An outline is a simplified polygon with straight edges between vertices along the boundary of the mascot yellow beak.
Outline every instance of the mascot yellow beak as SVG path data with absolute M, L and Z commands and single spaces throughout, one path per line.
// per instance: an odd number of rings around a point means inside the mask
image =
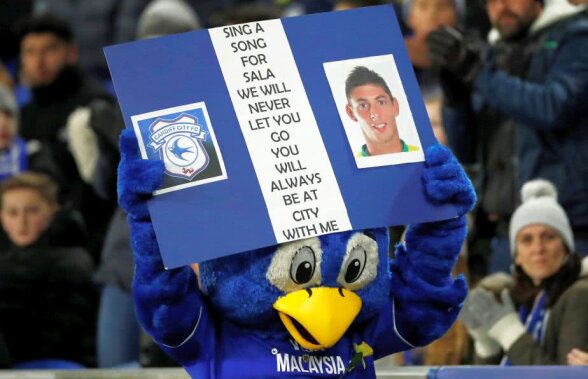
M 281 320 L 292 337 L 304 348 L 310 350 L 317 350 L 329 348 L 338 342 L 361 310 L 362 302 L 360 297 L 351 291 L 341 288 L 316 287 L 295 291 L 277 299 L 273 306 L 278 312 Z

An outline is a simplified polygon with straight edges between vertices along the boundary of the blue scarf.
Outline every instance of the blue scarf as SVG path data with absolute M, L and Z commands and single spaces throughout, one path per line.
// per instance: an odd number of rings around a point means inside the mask
M 545 291 L 541 291 L 537 296 L 530 312 L 523 305 L 519 309 L 519 317 L 521 321 L 525 326 L 526 332 L 529 333 L 538 344 L 542 345 L 544 334 L 547 324 L 548 315 L 549 311 L 546 307 L 547 297 Z M 512 364 L 505 354 L 500 365 L 509 366 Z
M 16 138 L 13 144 L 7 149 L 3 151 L 0 151 L 0 181 L 13 176 L 28 169 L 28 156 L 26 146 L 26 142 L 20 138 Z

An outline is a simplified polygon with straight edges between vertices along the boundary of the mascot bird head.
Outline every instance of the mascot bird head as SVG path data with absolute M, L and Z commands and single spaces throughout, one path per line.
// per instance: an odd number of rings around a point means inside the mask
M 372 317 L 386 302 L 389 296 L 390 277 L 388 261 L 388 250 L 389 246 L 387 229 L 380 228 L 361 231 L 350 231 L 305 239 L 200 263 L 199 276 L 203 291 L 209 298 L 211 302 L 222 314 L 235 323 L 251 328 L 273 332 L 283 331 L 282 324 L 292 337 L 303 347 L 310 350 L 325 349 L 335 345 L 353 323 L 360 323 Z

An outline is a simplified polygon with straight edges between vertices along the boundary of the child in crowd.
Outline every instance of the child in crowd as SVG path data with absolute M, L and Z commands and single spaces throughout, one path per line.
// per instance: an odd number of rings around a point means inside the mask
M 64 222 L 64 217 L 58 217 L 57 186 L 48 176 L 34 173 L 23 173 L 4 180 L 0 185 L 0 221 L 9 241 L 9 247 L 0 251 L 0 335 L 4 336 L 6 346 L 13 367 L 38 368 L 49 368 L 94 365 L 94 339 L 96 324 L 97 293 L 92 280 L 94 269 L 90 255 L 75 244 L 79 231 L 71 229 L 72 222 Z

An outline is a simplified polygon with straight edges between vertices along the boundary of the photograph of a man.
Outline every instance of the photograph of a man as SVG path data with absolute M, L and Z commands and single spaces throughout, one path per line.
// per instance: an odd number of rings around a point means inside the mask
M 393 55 L 372 56 L 322 63 L 349 146 L 351 154 L 358 168 L 367 168 L 424 161 L 423 150 L 409 101 Z
M 345 85 L 345 90 L 347 101 L 345 108 L 347 114 L 353 121 L 358 123 L 365 141 L 357 155 L 359 157 L 414 151 L 420 150 L 417 146 L 409 145 L 401 138 L 396 123 L 396 119 L 400 112 L 400 106 L 398 100 L 392 94 L 388 86 L 382 77 L 374 71 L 362 66 L 356 66 L 348 76 Z

